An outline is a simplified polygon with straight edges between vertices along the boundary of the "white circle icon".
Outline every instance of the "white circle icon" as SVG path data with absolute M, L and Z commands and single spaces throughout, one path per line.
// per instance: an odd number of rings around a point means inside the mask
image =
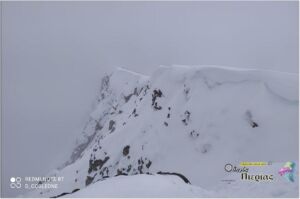
M 10 181 L 13 182 L 15 182 L 17 180 L 13 177 L 11 177 Z

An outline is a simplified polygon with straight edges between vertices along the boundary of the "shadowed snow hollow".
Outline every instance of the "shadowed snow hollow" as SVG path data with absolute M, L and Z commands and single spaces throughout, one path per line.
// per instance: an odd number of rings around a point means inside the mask
M 82 189 L 98 181 L 121 175 L 154 174 L 160 171 L 165 172 L 173 172 L 184 175 L 193 185 L 208 190 L 214 189 L 218 183 L 227 176 L 223 166 L 227 163 L 237 163 L 241 161 L 271 161 L 275 162 L 298 161 L 298 75 L 273 71 L 249 70 L 212 66 L 191 67 L 187 66 L 173 66 L 171 67 L 159 67 L 154 74 L 149 77 L 119 68 L 112 74 L 103 78 L 97 106 L 83 130 L 82 136 L 77 139 L 77 144 L 71 157 L 67 162 L 65 167 L 49 175 L 64 176 L 64 182 L 55 190 L 46 190 L 30 193 L 41 197 L 56 196 L 64 192 L 69 193 L 76 189 Z M 228 196 L 234 196 L 229 190 Z M 90 197 L 86 189 L 86 197 Z

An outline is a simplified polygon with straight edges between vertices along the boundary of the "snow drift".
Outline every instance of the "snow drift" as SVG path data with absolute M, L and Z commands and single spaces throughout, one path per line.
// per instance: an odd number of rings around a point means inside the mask
M 62 193 L 70 193 L 77 189 L 82 189 L 77 193 L 81 197 L 93 197 L 98 195 L 88 187 L 97 186 L 107 187 L 110 181 L 129 179 L 128 183 L 134 183 L 139 186 L 142 179 L 149 180 L 153 183 L 167 180 L 171 177 L 157 175 L 156 172 L 174 172 L 184 175 L 193 185 L 184 184 L 184 189 L 190 185 L 194 193 L 186 192 L 186 197 L 216 197 L 224 194 L 228 197 L 247 197 L 254 191 L 248 185 L 244 187 L 242 192 L 230 192 L 235 187 L 226 185 L 226 191 L 217 193 L 217 188 L 228 175 L 224 170 L 224 164 L 229 163 L 237 163 L 241 161 L 268 161 L 277 162 L 294 161 L 298 162 L 298 75 L 273 71 L 249 70 L 215 66 L 175 66 L 169 67 L 161 66 L 149 77 L 120 68 L 113 73 L 103 78 L 96 109 L 90 114 L 90 118 L 83 130 L 82 136 L 77 139 L 75 149 L 63 168 L 49 174 L 64 177 L 64 182 L 55 190 L 46 190 L 31 192 L 30 196 L 46 197 L 57 196 Z M 270 191 L 256 197 L 268 196 L 272 197 L 289 194 L 297 196 L 299 191 L 293 186 L 283 190 L 281 194 L 276 195 L 273 184 Z M 149 197 L 154 196 L 147 191 L 139 197 Z M 137 174 L 150 174 L 143 177 L 133 176 Z M 97 192 L 101 196 L 107 196 L 102 192 Z M 161 197 L 171 195 L 164 192 Z M 120 193 L 112 196 L 123 196 L 121 191 Z M 119 177 L 127 175 L 133 177 Z

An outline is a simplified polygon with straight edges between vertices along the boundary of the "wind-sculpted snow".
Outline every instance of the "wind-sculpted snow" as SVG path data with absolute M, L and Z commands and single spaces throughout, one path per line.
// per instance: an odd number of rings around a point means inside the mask
M 259 82 L 263 84 L 268 88 L 274 93 L 281 97 L 291 101 L 298 101 L 298 74 L 293 73 L 289 73 L 274 71 L 251 69 L 241 69 L 228 67 L 216 66 L 181 66 L 177 65 L 172 67 L 163 66 L 158 69 L 155 74 L 160 74 L 160 79 L 163 73 L 164 76 L 172 77 L 174 81 L 183 81 L 186 79 L 202 79 L 208 88 L 212 89 L 218 86 L 229 84 L 241 83 L 254 82 Z
M 40 197 L 56 196 L 62 193 L 70 193 L 74 190 L 81 189 L 96 182 L 117 176 L 131 176 L 139 174 L 176 173 L 185 177 L 194 186 L 199 186 L 207 190 L 211 189 L 225 177 L 224 166 L 227 162 L 250 161 L 273 161 L 282 162 L 290 160 L 298 162 L 298 75 L 271 71 L 237 69 L 233 68 L 212 66 L 175 66 L 169 67 L 161 66 L 150 76 L 145 76 L 119 68 L 114 73 L 103 78 L 97 106 L 90 116 L 81 137 L 77 138 L 77 144 L 72 155 L 63 168 L 56 173 L 57 176 L 65 176 L 64 181 L 58 189 L 44 191 L 36 193 Z M 243 190 L 243 194 L 247 194 L 247 185 Z M 229 191 L 229 196 L 234 194 Z M 269 195 L 274 194 L 271 190 Z

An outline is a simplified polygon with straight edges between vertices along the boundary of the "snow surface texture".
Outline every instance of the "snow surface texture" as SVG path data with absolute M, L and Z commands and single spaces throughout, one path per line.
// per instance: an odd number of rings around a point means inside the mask
M 54 171 L 48 176 L 63 176 L 64 180 L 57 189 L 49 189 L 30 192 L 27 196 L 36 197 L 50 197 L 57 196 L 63 193 L 69 193 L 79 189 L 72 197 L 201 197 L 298 197 L 298 169 L 296 173 L 296 183 L 288 182 L 276 173 L 286 161 L 295 161 L 298 166 L 298 75 L 273 71 L 249 70 L 215 66 L 175 66 L 169 67 L 161 66 L 149 77 L 119 68 L 114 73 L 103 78 L 97 106 L 83 130 L 82 136 L 77 139 L 77 144 L 70 158 L 63 168 Z M 239 176 L 224 171 L 224 165 L 228 163 L 237 164 L 241 161 L 273 161 L 272 169 L 262 171 L 274 174 L 274 182 L 241 182 Z M 190 181 L 192 185 L 186 184 L 177 176 L 161 175 L 155 174 L 160 171 L 181 173 Z M 231 183 L 224 183 L 223 179 L 236 179 Z M 119 191 L 114 191 L 116 187 L 120 187 Z

